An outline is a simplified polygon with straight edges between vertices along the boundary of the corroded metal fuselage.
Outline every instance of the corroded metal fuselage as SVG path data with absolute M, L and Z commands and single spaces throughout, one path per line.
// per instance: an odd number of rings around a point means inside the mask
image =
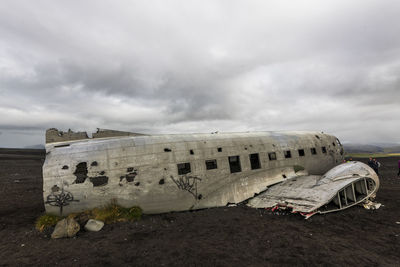
M 46 145 L 47 156 L 43 168 L 43 183 L 45 206 L 48 213 L 68 213 L 77 212 L 107 204 L 114 200 L 124 206 L 140 206 L 145 213 L 158 213 L 224 206 L 230 203 L 239 203 L 265 190 L 270 186 L 299 175 L 299 170 L 304 174 L 321 175 L 343 161 L 343 149 L 338 139 L 332 135 L 316 132 L 251 132 L 247 133 L 232 133 L 138 136 L 116 136 L 65 141 L 61 138 Z

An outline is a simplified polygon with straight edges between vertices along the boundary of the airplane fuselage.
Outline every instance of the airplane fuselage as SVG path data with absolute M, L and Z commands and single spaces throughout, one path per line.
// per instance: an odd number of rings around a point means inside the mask
M 59 213 L 60 206 L 65 214 L 77 212 L 107 204 L 114 200 L 124 206 L 140 206 L 145 213 L 157 213 L 214 207 L 241 202 L 265 190 L 270 186 L 296 175 L 296 171 L 306 170 L 310 174 L 321 175 L 343 161 L 343 149 L 338 139 L 332 135 L 316 132 L 250 132 L 246 133 L 188 134 L 177 135 L 129 136 L 89 139 L 50 143 L 46 145 L 47 156 L 43 167 L 45 210 L 50 213 Z M 64 194 L 64 199 L 60 199 L 59 194 Z

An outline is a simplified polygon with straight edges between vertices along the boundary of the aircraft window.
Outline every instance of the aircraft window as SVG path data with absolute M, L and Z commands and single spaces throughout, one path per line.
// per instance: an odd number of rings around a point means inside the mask
M 222 152 L 222 148 L 220 147 L 219 146 L 217 150 L 219 151 L 217 152 Z
M 179 163 L 181 164 L 177 164 L 178 171 L 178 175 L 183 175 L 191 172 L 191 168 L 190 163 Z
M 194 155 L 194 152 L 191 148 L 190 153 L 192 155 Z
M 256 169 L 260 169 L 261 167 L 259 158 L 259 154 L 257 153 L 253 153 L 255 154 L 250 154 L 249 156 L 251 165 L 251 169 L 253 170 Z
M 171 152 L 171 149 L 169 148 L 164 148 L 164 152 Z
M 207 171 L 208 170 L 213 169 L 217 169 L 217 162 L 214 158 L 214 160 L 206 160 L 205 162 Z
M 321 138 L 317 135 L 314 136 L 318 139 L 319 139 Z
M 333 141 L 332 144 L 333 146 L 337 146 L 336 145 Z
M 326 147 L 322 147 L 322 153 L 327 153 Z
M 317 154 L 316 149 L 317 148 L 311 148 L 310 151 L 311 149 L 311 153 L 312 155 L 316 155 Z
M 277 159 L 276 154 L 275 152 L 270 152 L 272 153 L 268 153 L 269 160 L 272 161 Z
M 299 156 L 305 156 L 305 152 L 304 149 L 300 149 L 298 150 Z
M 231 173 L 241 172 L 240 157 L 238 156 L 231 156 L 229 157 L 229 161 L 230 169 Z
M 285 158 L 291 158 L 291 151 L 289 150 L 285 151 L 284 150 L 284 154 Z

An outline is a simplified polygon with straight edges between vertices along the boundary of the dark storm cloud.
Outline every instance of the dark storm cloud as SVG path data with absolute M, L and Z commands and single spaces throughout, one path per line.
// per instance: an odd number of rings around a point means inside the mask
M 14 139 L 24 133 L 31 133 L 34 144 L 42 142 L 44 129 L 54 127 L 65 129 L 92 130 L 98 127 L 156 133 L 267 130 L 321 130 L 335 134 L 342 139 L 361 142 L 376 141 L 398 141 L 399 119 L 400 75 L 400 19 L 397 13 L 400 8 L 399 1 L 368 1 L 298 1 L 294 2 L 236 1 L 169 1 L 123 2 L 85 1 L 78 4 L 68 1 L 3 1 L 0 6 L 0 128 L 4 133 L 0 145 L 30 145 L 25 137 Z

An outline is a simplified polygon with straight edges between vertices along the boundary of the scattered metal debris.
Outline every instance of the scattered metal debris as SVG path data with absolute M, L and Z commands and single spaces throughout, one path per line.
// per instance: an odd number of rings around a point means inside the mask
M 374 202 L 370 200 L 365 200 L 362 204 L 365 209 L 369 209 L 374 210 L 378 209 L 382 206 L 381 203 Z

